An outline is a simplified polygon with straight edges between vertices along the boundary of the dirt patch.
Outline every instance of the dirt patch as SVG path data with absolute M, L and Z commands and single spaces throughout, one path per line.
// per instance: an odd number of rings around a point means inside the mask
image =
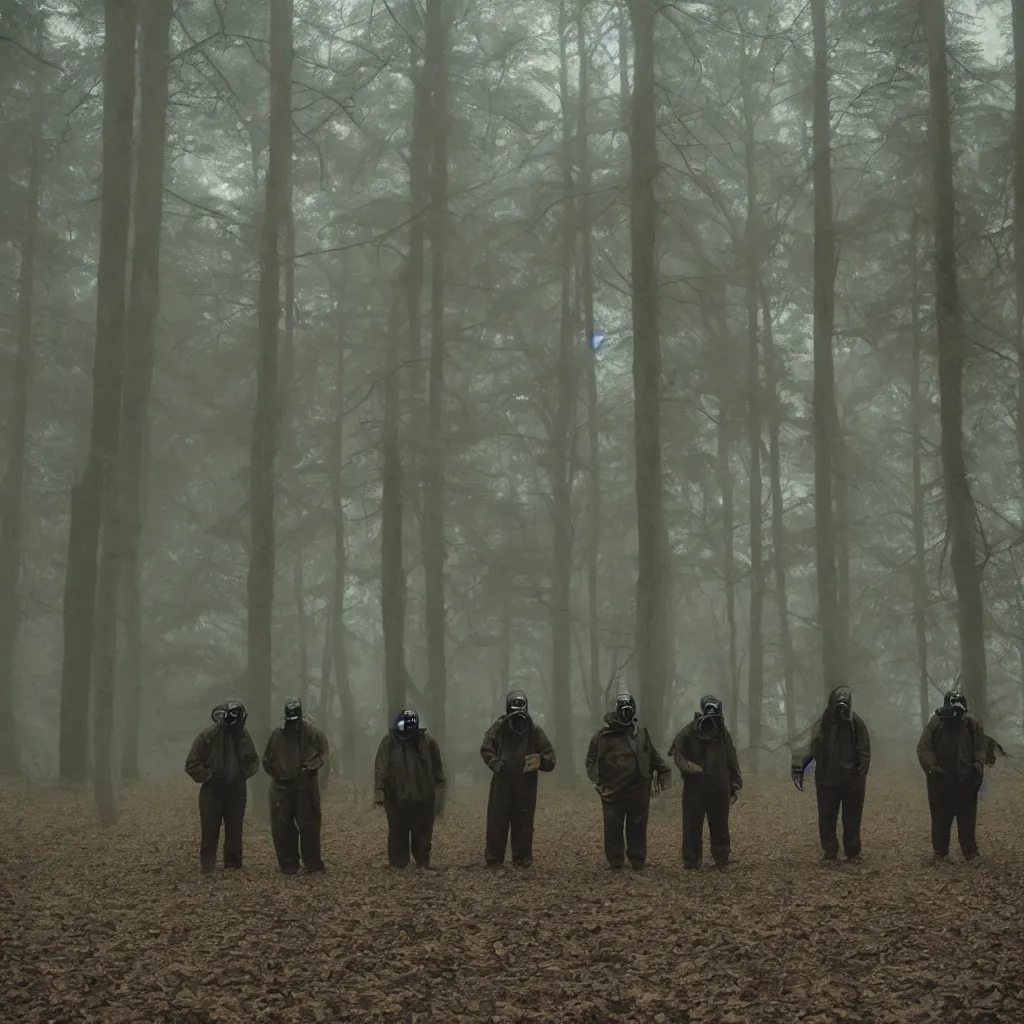
M 125 794 L 122 825 L 101 831 L 86 793 L 10 786 L 0 790 L 0 1015 L 7 1024 L 91 1021 L 106 1024 L 244 1024 L 252 1022 L 497 1022 L 708 1024 L 885 1024 L 1024 1021 L 1024 778 L 1003 767 L 989 776 L 979 818 L 982 866 L 931 866 L 924 781 L 893 782 L 871 777 L 863 829 L 865 863 L 828 870 L 818 863 L 813 786 L 802 796 L 786 783 L 749 784 L 733 814 L 734 867 L 727 873 L 681 870 L 678 788 L 660 797 L 651 820 L 650 872 L 611 874 L 603 868 L 598 800 L 560 798 L 542 784 L 533 870 L 490 872 L 482 867 L 483 815 L 479 805 L 456 805 L 435 834 L 435 872 L 394 872 L 384 865 L 384 815 L 329 795 L 325 801 L 324 876 L 280 876 L 267 833 L 251 812 L 246 827 L 246 871 L 200 877 L 195 787 L 141 788 Z

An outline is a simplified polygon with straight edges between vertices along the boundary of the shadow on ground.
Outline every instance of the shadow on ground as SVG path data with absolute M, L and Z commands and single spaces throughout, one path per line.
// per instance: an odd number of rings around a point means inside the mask
M 5 1024 L 93 1021 L 102 1024 L 220 1024 L 346 1022 L 497 1022 L 708 1024 L 896 1024 L 1024 1021 L 1024 778 L 1002 766 L 989 775 L 980 815 L 981 867 L 930 865 L 924 782 L 871 778 L 864 827 L 865 863 L 828 870 L 818 863 L 813 786 L 802 796 L 786 783 L 749 784 L 733 814 L 734 867 L 727 873 L 681 871 L 678 789 L 661 796 L 652 817 L 649 873 L 612 875 L 604 870 L 597 799 L 561 798 L 542 786 L 533 870 L 490 873 L 482 867 L 483 815 L 478 806 L 455 806 L 435 835 L 434 872 L 393 872 L 384 865 L 384 815 L 329 794 L 325 802 L 325 876 L 279 876 L 268 835 L 259 821 L 246 820 L 246 872 L 198 875 L 196 788 L 139 788 L 125 794 L 122 823 L 108 832 L 98 827 L 88 794 L 8 784 L 0 792 L 0 1015 Z

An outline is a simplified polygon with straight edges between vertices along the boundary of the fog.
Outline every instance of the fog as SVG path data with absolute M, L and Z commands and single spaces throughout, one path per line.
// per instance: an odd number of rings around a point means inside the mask
M 1019 840 L 1024 691 L 1024 69 L 1024 3 L 575 0 L 235 0 L 5 0 L 0 13 L 0 895 L 12 910 L 4 1019 L 128 1021 L 740 1021 L 845 1020 L 1020 1020 L 1020 936 L 1003 912 L 1024 879 Z M 394 772 L 412 735 L 427 767 L 397 794 Z M 966 864 L 983 866 L 972 889 L 946 860 L 953 818 Z M 844 865 L 826 883 L 808 864 L 837 862 L 841 788 Z M 946 721 L 971 730 L 966 748 L 940 748 Z M 700 874 L 705 815 L 713 864 L 739 873 Z M 308 977 L 281 949 L 325 956 Z M 205 747 L 236 728 L 224 767 Z M 199 787 L 202 881 L 195 876 L 196 791 Z M 225 865 L 251 871 L 215 873 L 222 818 Z M 794 791 L 816 765 L 816 797 Z M 610 924 L 608 906 L 639 908 Z
M 1014 98 L 1007 10 L 948 12 L 951 181 L 936 179 L 945 121 L 916 9 L 858 7 L 825 13 L 829 74 L 816 95 L 833 113 L 815 149 L 814 47 L 808 10 L 784 5 L 668 5 L 653 19 L 654 63 L 614 5 L 413 6 L 335 5 L 258 5 L 146 4 L 135 40 L 130 5 L 87 6 L 7 4 L 3 27 L 2 314 L 4 457 L 0 616 L 0 748 L 5 768 L 44 778 L 96 778 L 115 817 L 118 783 L 178 772 L 183 751 L 218 700 L 243 699 L 259 744 L 289 697 L 300 697 L 349 770 L 364 762 L 394 713 L 412 702 L 451 757 L 475 758 L 476 739 L 512 688 L 525 689 L 577 775 L 586 741 L 617 689 L 632 688 L 664 743 L 706 691 L 720 696 L 745 761 L 769 771 L 815 719 L 831 686 L 846 682 L 875 729 L 906 750 L 956 677 L 990 732 L 1008 746 L 1019 740 L 1024 679 L 1020 559 L 1024 378 L 1015 301 Z

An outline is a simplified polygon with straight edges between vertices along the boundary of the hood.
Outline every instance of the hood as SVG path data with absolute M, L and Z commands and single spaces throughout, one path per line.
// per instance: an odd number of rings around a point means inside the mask
M 935 714 L 939 718 L 955 720 L 962 720 L 970 715 L 969 706 L 966 696 L 960 690 L 956 689 L 946 693 L 942 707 L 936 709 Z
M 852 710 L 852 695 L 848 686 L 840 686 L 833 689 L 829 695 L 827 707 L 828 711 L 834 711 L 838 701 L 839 694 L 844 691 L 849 694 L 848 703 Z
M 820 721 L 822 729 L 829 730 L 835 725 L 847 725 L 853 727 L 855 715 L 853 709 L 852 693 L 848 686 L 838 686 L 831 691 L 828 698 L 826 709 L 822 715 Z M 849 718 L 845 717 L 836 712 L 840 701 L 840 696 L 845 692 L 849 710 Z
M 511 702 L 515 700 L 521 700 L 528 712 L 529 708 L 529 704 L 527 696 L 523 690 L 511 690 L 506 696 L 505 701 L 506 713 L 508 713 Z
M 849 687 L 844 685 L 834 688 L 829 695 L 826 711 L 824 716 L 824 720 L 853 722 L 853 714 L 852 693 Z M 841 696 L 845 696 L 845 700 L 850 712 L 850 716 L 848 719 L 839 717 L 835 713 L 840 702 Z

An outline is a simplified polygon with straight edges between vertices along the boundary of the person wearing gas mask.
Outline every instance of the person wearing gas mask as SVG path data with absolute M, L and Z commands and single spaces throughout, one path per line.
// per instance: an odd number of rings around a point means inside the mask
M 263 769 L 271 778 L 269 799 L 272 837 L 281 872 L 288 874 L 298 873 L 300 861 L 307 871 L 318 872 L 325 870 L 321 855 L 321 804 L 318 774 L 329 760 L 328 743 L 325 735 L 304 717 L 301 702 L 295 698 L 285 702 L 283 726 L 274 729 L 268 741 L 262 760 Z
M 590 742 L 586 758 L 586 774 L 601 797 L 604 828 L 604 851 L 609 867 L 614 870 L 621 869 L 628 858 L 633 870 L 641 871 L 645 868 L 647 853 L 647 829 L 651 797 L 671 785 L 671 770 L 653 745 L 648 730 L 637 721 L 635 699 L 628 693 L 621 693 L 616 698 L 613 710 L 604 716 L 605 726 L 596 732 Z
M 814 724 L 809 745 L 794 755 L 792 766 L 792 777 L 795 786 L 802 792 L 806 767 L 814 760 L 815 768 L 820 843 L 826 863 L 838 860 L 837 824 L 841 813 L 843 825 L 843 851 L 848 862 L 859 862 L 862 847 L 860 832 L 870 760 L 870 737 L 866 724 L 852 709 L 852 695 L 849 687 L 841 686 L 831 691 L 823 717 Z
M 534 823 L 538 786 L 538 771 L 549 772 L 555 768 L 555 754 L 551 743 L 541 727 L 529 716 L 527 696 L 519 690 L 506 697 L 506 713 L 495 721 L 485 734 L 480 749 L 481 757 L 492 772 L 487 813 L 485 857 L 487 865 L 498 866 L 504 863 L 506 847 L 511 831 L 511 851 L 513 865 L 524 868 L 531 867 Z
M 966 697 L 956 688 L 945 695 L 943 706 L 936 710 L 922 732 L 917 748 L 918 759 L 926 775 L 933 848 L 936 862 L 944 862 L 948 857 L 952 825 L 956 820 L 959 845 L 967 863 L 975 862 L 979 855 L 976 836 L 978 794 L 982 783 L 986 756 L 986 739 L 980 719 L 969 712 Z
M 684 868 L 695 869 L 701 866 L 703 855 L 702 837 L 705 817 L 708 824 L 711 854 L 716 867 L 727 867 L 730 855 L 729 813 L 731 805 L 736 802 L 742 783 L 737 753 L 724 719 L 722 701 L 711 695 L 701 698 L 700 710 L 675 738 L 669 751 L 683 777 L 682 811 L 682 854 Z
M 388 824 L 387 852 L 389 864 L 397 868 L 407 868 L 411 857 L 420 868 L 430 869 L 433 830 L 436 818 L 443 815 L 445 799 L 445 777 L 440 749 L 435 739 L 421 726 L 418 713 L 413 708 L 405 708 L 395 719 L 391 730 L 381 741 L 376 755 L 374 773 L 374 805 L 384 809 Z
M 247 780 L 258 771 L 259 761 L 255 746 L 245 726 L 246 710 L 239 701 L 231 700 L 216 706 L 211 713 L 213 724 L 200 732 L 193 743 L 185 762 L 185 772 L 200 786 L 199 809 L 201 830 L 200 863 L 203 873 L 215 871 L 222 822 L 224 829 L 223 861 L 225 869 L 242 868 L 242 836 L 247 797 Z

